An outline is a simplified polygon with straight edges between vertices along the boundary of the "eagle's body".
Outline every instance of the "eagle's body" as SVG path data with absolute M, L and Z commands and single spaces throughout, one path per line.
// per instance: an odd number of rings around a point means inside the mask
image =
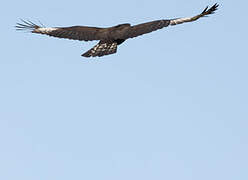
M 88 51 L 81 55 L 85 57 L 89 57 L 102 56 L 112 54 L 117 52 L 117 46 L 124 42 L 125 40 L 139 36 L 171 25 L 175 25 L 187 22 L 191 22 L 196 20 L 207 15 L 212 14 L 217 10 L 218 4 L 214 4 L 211 8 L 205 8 L 203 12 L 196 16 L 188 18 L 178 18 L 174 19 L 162 20 L 153 21 L 133 26 L 129 24 L 122 24 L 115 26 L 107 28 L 91 27 L 83 26 L 61 27 L 55 27 L 51 28 L 43 27 L 37 25 L 29 21 L 22 20 L 24 24 L 18 23 L 16 27 L 18 30 L 22 30 L 26 29 L 31 30 L 32 33 L 44 34 L 55 37 L 76 40 L 85 41 L 100 40 L 98 44 Z

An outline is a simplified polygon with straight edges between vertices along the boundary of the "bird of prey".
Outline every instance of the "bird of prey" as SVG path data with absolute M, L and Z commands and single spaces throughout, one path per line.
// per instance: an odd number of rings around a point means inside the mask
M 200 18 L 214 13 L 217 9 L 219 5 L 217 3 L 209 8 L 208 6 L 199 14 L 195 16 L 191 17 L 160 20 L 153 21 L 132 26 L 128 23 L 106 28 L 93 27 L 83 26 L 61 27 L 45 27 L 42 25 L 38 25 L 30 21 L 26 21 L 22 20 L 22 23 L 17 23 L 16 27 L 18 31 L 19 30 L 29 30 L 33 33 L 44 34 L 50 36 L 69 39 L 82 41 L 86 41 L 99 40 L 99 43 L 89 50 L 81 56 L 88 57 L 96 57 L 96 56 L 100 57 L 106 55 L 113 54 L 117 52 L 117 46 L 123 43 L 127 39 L 136 37 L 171 25 L 171 26 L 184 23 L 189 22 L 195 21 Z

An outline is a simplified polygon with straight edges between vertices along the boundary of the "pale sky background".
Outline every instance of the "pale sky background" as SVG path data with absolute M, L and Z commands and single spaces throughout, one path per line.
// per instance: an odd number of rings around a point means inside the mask
M 248 30 L 247 17 L 248 1 L 217 1 L 220 5 L 219 11 L 210 17 L 201 19 L 196 22 L 171 27 L 127 41 L 118 48 L 118 53 L 110 56 L 89 59 L 79 56 L 98 42 L 87 42 L 73 41 L 28 33 L 16 32 L 14 27 L 19 18 L 35 21 L 39 20 L 48 26 L 88 25 L 106 27 L 124 23 L 137 24 L 152 20 L 181 17 L 195 15 L 203 10 L 206 5 L 213 5 L 216 1 L 209 0 L 167 1 L 163 0 L 151 1 L 126 0 L 122 1 L 113 0 L 107 1 L 63 1 L 59 0 L 27 1 L 2 1 L 0 14 L 1 22 L 0 99 L 0 180 L 9 180 L 139 180 L 248 180 L 248 77 L 247 34 Z

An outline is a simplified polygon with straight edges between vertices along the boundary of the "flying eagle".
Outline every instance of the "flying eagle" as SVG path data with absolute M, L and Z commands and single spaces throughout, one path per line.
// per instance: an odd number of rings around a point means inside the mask
M 42 25 L 40 26 L 32 22 L 22 20 L 22 23 L 17 23 L 16 27 L 18 31 L 19 30 L 29 30 L 33 33 L 44 34 L 55 37 L 76 40 L 84 41 L 99 40 L 99 43 L 89 50 L 81 56 L 88 57 L 96 57 L 96 56 L 100 57 L 106 55 L 112 54 L 117 52 L 117 46 L 123 43 L 126 39 L 132 38 L 161 29 L 170 25 L 174 25 L 195 21 L 200 18 L 214 13 L 217 9 L 219 5 L 216 3 L 210 8 L 206 7 L 201 14 L 194 16 L 195 17 L 180 18 L 164 20 L 158 20 L 136 25 L 132 26 L 128 23 L 115 26 L 107 28 L 91 27 L 83 26 L 61 27 L 51 27 L 49 28 Z

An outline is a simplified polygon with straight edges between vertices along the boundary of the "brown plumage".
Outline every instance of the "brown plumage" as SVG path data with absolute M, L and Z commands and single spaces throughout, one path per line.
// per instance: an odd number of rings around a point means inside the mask
M 98 56 L 98 57 L 115 53 L 117 52 L 117 46 L 124 42 L 125 40 L 139 36 L 166 27 L 170 25 L 175 25 L 187 22 L 195 21 L 200 18 L 214 13 L 217 9 L 219 5 L 215 4 L 210 8 L 206 7 L 202 13 L 193 17 L 185 18 L 178 18 L 174 19 L 162 20 L 153 21 L 137 25 L 132 26 L 129 24 L 122 24 L 115 26 L 107 28 L 92 27 L 82 26 L 62 27 L 46 28 L 48 27 L 39 26 L 29 21 L 22 20 L 22 23 L 17 23 L 16 27 L 18 31 L 19 30 L 29 30 L 33 33 L 43 34 L 55 37 L 76 40 L 85 41 L 100 40 L 98 44 L 88 51 L 81 55 L 87 57 L 94 57 Z

